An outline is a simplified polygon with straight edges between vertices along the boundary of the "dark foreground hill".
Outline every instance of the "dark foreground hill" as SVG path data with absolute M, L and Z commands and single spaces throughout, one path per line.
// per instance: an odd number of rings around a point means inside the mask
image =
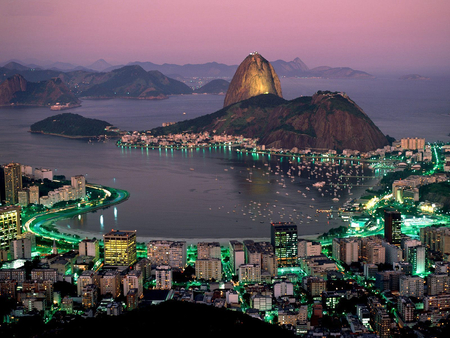
M 388 140 L 356 103 L 343 93 L 319 92 L 310 97 L 302 97 L 289 101 L 273 94 L 262 94 L 224 108 L 212 114 L 199 117 L 195 119 L 183 121 L 165 128 L 160 127 L 153 130 L 155 134 L 190 132 L 201 132 L 205 131 L 235 135 L 241 135 L 252 138 L 259 138 L 260 143 L 272 148 L 280 148 L 291 149 L 295 147 L 299 149 L 310 148 L 333 149 L 340 151 L 344 149 L 353 149 L 361 151 L 369 151 L 388 145 Z
M 42 321 L 25 318 L 11 329 L 3 325 L 0 329 L 0 335 L 5 337 L 68 338 L 128 337 L 136 337 L 149 335 L 153 337 L 213 337 L 217 338 L 228 337 L 238 338 L 243 337 L 294 337 L 294 334 L 275 325 L 269 324 L 238 312 L 201 304 L 173 301 L 169 301 L 160 304 L 129 312 L 119 316 L 66 320 L 64 324 L 53 320 L 44 325 Z

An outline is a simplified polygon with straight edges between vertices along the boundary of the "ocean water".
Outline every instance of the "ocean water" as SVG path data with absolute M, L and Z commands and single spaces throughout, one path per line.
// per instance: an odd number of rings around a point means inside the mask
M 232 238 L 268 238 L 270 234 L 270 221 L 293 221 L 298 224 L 300 236 L 320 233 L 342 224 L 338 218 L 328 218 L 325 213 L 315 216 L 315 209 L 337 208 L 339 204 L 357 195 L 377 180 L 348 179 L 353 187 L 349 192 L 347 187 L 336 191 L 327 183 L 336 182 L 342 173 L 373 174 L 366 164 L 357 167 L 358 163 L 324 163 L 320 165 L 301 163 L 296 159 L 238 154 L 227 148 L 184 151 L 125 149 L 117 148 L 113 142 L 97 143 L 27 133 L 31 124 L 56 113 L 46 108 L 0 108 L 0 163 L 7 163 L 13 161 L 37 167 L 53 168 L 55 174 L 70 176 L 80 174 L 86 175 L 88 181 L 127 190 L 131 193 L 129 200 L 119 205 L 75 218 L 61 221 L 57 224 L 63 232 L 88 233 L 97 237 L 112 229 L 136 229 L 141 239 L 162 238 L 198 238 L 222 240 Z M 360 106 L 383 132 L 397 138 L 406 137 L 425 137 L 427 141 L 450 141 L 450 119 L 449 78 L 418 82 L 410 82 L 387 78 L 371 80 L 282 79 L 283 94 L 287 100 L 302 95 L 311 95 L 318 90 L 344 91 Z M 168 100 L 156 101 L 124 100 L 83 100 L 82 107 L 69 111 L 86 117 L 102 119 L 124 130 L 144 130 L 159 126 L 164 122 L 178 121 L 214 112 L 223 106 L 223 96 L 211 95 L 172 96 Z M 326 181 L 327 185 L 320 192 L 311 185 L 317 181 Z M 339 198 L 339 202 L 332 202 L 334 197 Z M 324 173 L 329 172 L 329 182 Z

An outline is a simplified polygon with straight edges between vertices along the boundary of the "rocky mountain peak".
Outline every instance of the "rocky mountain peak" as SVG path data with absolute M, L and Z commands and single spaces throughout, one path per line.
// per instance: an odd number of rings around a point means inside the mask
M 239 66 L 234 75 L 228 89 L 224 102 L 224 107 L 228 106 L 234 103 L 262 94 L 273 94 L 282 97 L 281 85 L 278 77 L 273 67 L 266 59 L 256 52 L 254 53 L 250 53 Z

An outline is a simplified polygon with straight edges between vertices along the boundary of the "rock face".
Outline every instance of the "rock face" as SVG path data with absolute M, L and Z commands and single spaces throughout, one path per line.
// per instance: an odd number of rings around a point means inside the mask
M 258 53 L 252 53 L 245 58 L 236 71 L 229 86 L 224 102 L 224 107 L 261 94 L 273 94 L 282 97 L 281 85 L 278 77 L 274 69 L 270 63 Z
M 35 83 L 36 82 L 28 82 L 20 75 L 17 74 L 12 77 L 7 79 L 0 84 L 0 105 L 22 105 L 45 106 L 53 105 L 57 103 L 64 104 L 68 104 L 71 106 L 78 106 L 80 102 L 64 83 L 60 78 L 53 78 L 49 80 Z
M 26 91 L 27 85 L 27 81 L 20 75 L 17 74 L 7 79 L 0 84 L 0 104 L 9 104 L 14 97 L 15 93 L 22 92 Z
M 335 93 L 319 91 L 311 97 L 302 97 L 289 101 L 283 99 L 273 94 L 261 95 L 245 100 L 224 108 L 218 112 L 191 120 L 183 121 L 169 127 L 155 129 L 154 133 L 200 132 L 207 131 L 211 133 L 222 134 L 241 135 L 252 138 L 259 138 L 259 143 L 271 148 L 278 148 L 291 149 L 295 147 L 299 149 L 312 148 L 319 148 L 324 150 L 333 149 L 340 151 L 344 149 L 352 149 L 364 152 L 380 148 L 388 144 L 388 140 L 356 103 L 343 93 Z

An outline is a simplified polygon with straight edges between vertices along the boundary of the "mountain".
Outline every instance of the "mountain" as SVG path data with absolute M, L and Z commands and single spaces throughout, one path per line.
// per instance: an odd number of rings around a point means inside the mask
M 203 86 L 194 90 L 194 93 L 198 93 L 203 94 L 203 93 L 212 94 L 219 94 L 226 93 L 228 89 L 230 83 L 228 81 L 221 79 L 216 79 L 207 83 Z
M 13 76 L 0 83 L 0 105 L 21 105 L 44 106 L 54 105 L 59 102 L 62 105 L 68 104 L 70 106 L 78 106 L 80 102 L 59 77 L 45 81 L 35 83 L 26 81 L 24 77 L 18 74 Z
M 398 79 L 402 80 L 415 81 L 421 81 L 430 80 L 430 78 L 422 76 L 418 74 L 409 74 L 407 75 L 402 76 Z
M 227 78 L 231 78 L 236 70 L 237 66 L 233 65 L 231 66 L 215 62 L 211 62 L 203 64 L 187 64 L 183 65 L 169 64 L 166 63 L 162 65 L 155 64 L 151 62 L 136 62 L 138 61 L 127 64 L 130 65 L 139 65 L 144 69 L 148 71 L 152 70 L 156 70 L 166 75 L 177 74 L 182 76 L 186 78 L 197 77 Z
M 105 135 L 116 136 L 117 133 L 105 130 L 105 128 L 112 125 L 105 121 L 95 119 L 87 118 L 77 114 L 69 113 L 64 113 L 49 117 L 45 119 L 35 123 L 30 127 L 30 131 L 36 133 L 50 134 L 59 136 L 72 137 L 96 137 Z
M 4 65 L 3 68 L 5 68 L 9 70 L 18 71 L 28 71 L 30 68 L 19 63 L 12 61 L 14 62 L 10 62 Z
M 320 91 L 310 97 L 302 97 L 289 101 L 273 94 L 262 94 L 228 106 L 214 113 L 178 123 L 167 127 L 154 129 L 152 133 L 156 135 L 169 133 L 190 132 L 206 132 L 221 134 L 241 135 L 252 138 L 259 138 L 259 143 L 271 148 L 280 148 L 291 149 L 295 147 L 299 149 L 311 148 L 332 149 L 340 151 L 344 149 L 353 149 L 366 152 L 388 145 L 387 139 L 356 103 L 343 93 Z
M 332 79 L 342 79 L 346 78 L 353 79 L 372 79 L 375 77 L 372 75 L 362 71 L 354 70 L 348 67 L 339 67 L 335 68 L 324 66 L 321 67 L 318 67 L 311 69 L 306 72 L 304 76 L 309 77 L 316 77 Z
M 271 62 L 272 65 L 279 76 L 291 77 L 294 76 L 300 76 L 309 70 L 308 66 L 299 58 L 298 57 L 293 60 L 294 61 L 287 62 L 282 60 L 278 60 Z
M 91 69 L 97 71 L 104 71 L 109 68 L 113 67 L 112 65 L 107 62 L 103 59 L 99 59 L 90 65 L 85 68 Z
M 157 71 L 145 71 L 141 66 L 127 66 L 108 72 L 93 73 L 80 71 L 61 74 L 61 77 L 78 96 L 92 98 L 126 98 L 149 99 L 161 99 L 173 94 L 192 94 L 192 89 L 183 83 L 179 81 L 169 78 Z
M 282 97 L 281 85 L 279 79 L 272 66 L 266 59 L 256 52 L 254 53 L 250 53 L 239 66 L 234 75 L 228 89 L 224 102 L 224 107 L 260 94 L 274 94 L 280 97 Z

